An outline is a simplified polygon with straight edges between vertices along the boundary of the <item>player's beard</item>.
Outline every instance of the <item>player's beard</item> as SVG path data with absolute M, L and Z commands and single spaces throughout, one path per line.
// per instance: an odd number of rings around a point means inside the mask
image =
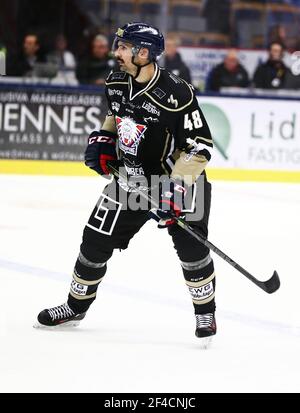
M 133 64 L 132 66 L 134 67 L 130 68 L 129 68 L 123 60 L 118 60 L 117 62 L 119 66 L 120 71 L 123 71 L 131 75 L 134 75 L 136 70 L 136 68 Z
M 128 69 L 124 61 L 118 60 L 117 62 L 121 71 L 128 72 Z

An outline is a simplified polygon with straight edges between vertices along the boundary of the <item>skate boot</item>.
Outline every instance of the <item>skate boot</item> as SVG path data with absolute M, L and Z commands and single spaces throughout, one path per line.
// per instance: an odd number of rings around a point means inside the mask
M 213 338 L 211 337 L 215 335 L 217 330 L 216 326 L 216 322 L 214 313 L 207 313 L 205 314 L 196 314 L 196 329 L 195 334 L 199 339 L 200 337 L 200 346 L 205 349 L 209 347 Z
M 67 303 L 62 304 L 62 305 L 41 311 L 38 316 L 38 323 L 33 327 L 39 328 L 48 327 L 65 326 L 69 326 L 73 327 L 79 325 L 80 321 L 86 316 L 86 312 L 80 313 L 76 313 L 71 309 Z

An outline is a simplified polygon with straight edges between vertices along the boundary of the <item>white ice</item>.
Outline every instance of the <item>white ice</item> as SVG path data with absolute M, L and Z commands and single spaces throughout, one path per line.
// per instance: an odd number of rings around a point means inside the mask
M 150 222 L 135 236 L 127 250 L 115 253 L 109 264 L 108 272 L 98 291 L 98 297 L 80 327 L 67 331 L 53 331 L 37 330 L 32 327 L 40 310 L 66 302 L 73 266 L 77 257 L 83 227 L 98 197 L 103 182 L 102 178 L 54 177 L 0 175 L 0 278 L 1 282 L 0 341 L 0 392 L 279 392 L 300 392 L 300 298 L 299 240 L 300 236 L 300 184 L 214 182 L 209 239 L 259 279 L 266 280 L 277 270 L 283 284 L 278 292 L 268 295 L 214 254 L 217 279 L 217 314 L 218 332 L 211 349 L 202 351 L 194 334 L 195 325 L 192 305 L 171 240 L 166 231 L 157 229 L 155 223 Z

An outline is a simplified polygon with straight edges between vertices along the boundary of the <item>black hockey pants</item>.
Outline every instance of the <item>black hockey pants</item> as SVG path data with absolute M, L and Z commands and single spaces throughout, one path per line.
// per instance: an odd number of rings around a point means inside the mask
M 68 303 L 73 310 L 80 313 L 87 310 L 96 297 L 97 289 L 106 272 L 107 262 L 112 255 L 114 249 L 127 249 L 130 240 L 148 220 L 148 209 L 140 210 L 133 210 L 130 206 L 124 207 L 123 200 L 127 201 L 130 195 L 113 180 L 103 191 L 84 229 L 80 252 L 75 265 Z M 168 229 L 181 264 L 185 280 L 193 301 L 195 314 L 202 314 L 215 311 L 215 284 L 214 265 L 208 249 L 202 244 L 177 225 L 173 224 Z M 201 217 L 188 222 L 193 226 L 197 227 L 205 237 L 207 237 L 211 198 L 211 186 L 204 174 L 201 178 L 203 184 L 201 194 L 196 193 L 203 198 Z

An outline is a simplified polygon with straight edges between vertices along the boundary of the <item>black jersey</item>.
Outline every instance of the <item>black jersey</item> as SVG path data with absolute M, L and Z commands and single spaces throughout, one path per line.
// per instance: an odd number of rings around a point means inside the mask
M 204 155 L 206 159 L 210 159 L 209 150 L 212 146 L 212 140 L 208 125 L 199 106 L 192 86 L 173 74 L 155 65 L 155 73 L 152 79 L 145 85 L 138 85 L 129 74 L 122 72 L 111 72 L 106 81 L 106 93 L 109 109 L 108 115 L 114 115 L 118 133 L 120 154 L 129 175 L 142 175 L 149 176 L 153 175 L 170 174 L 176 160 L 176 153 L 183 151 L 187 153 L 187 159 L 194 154 Z

